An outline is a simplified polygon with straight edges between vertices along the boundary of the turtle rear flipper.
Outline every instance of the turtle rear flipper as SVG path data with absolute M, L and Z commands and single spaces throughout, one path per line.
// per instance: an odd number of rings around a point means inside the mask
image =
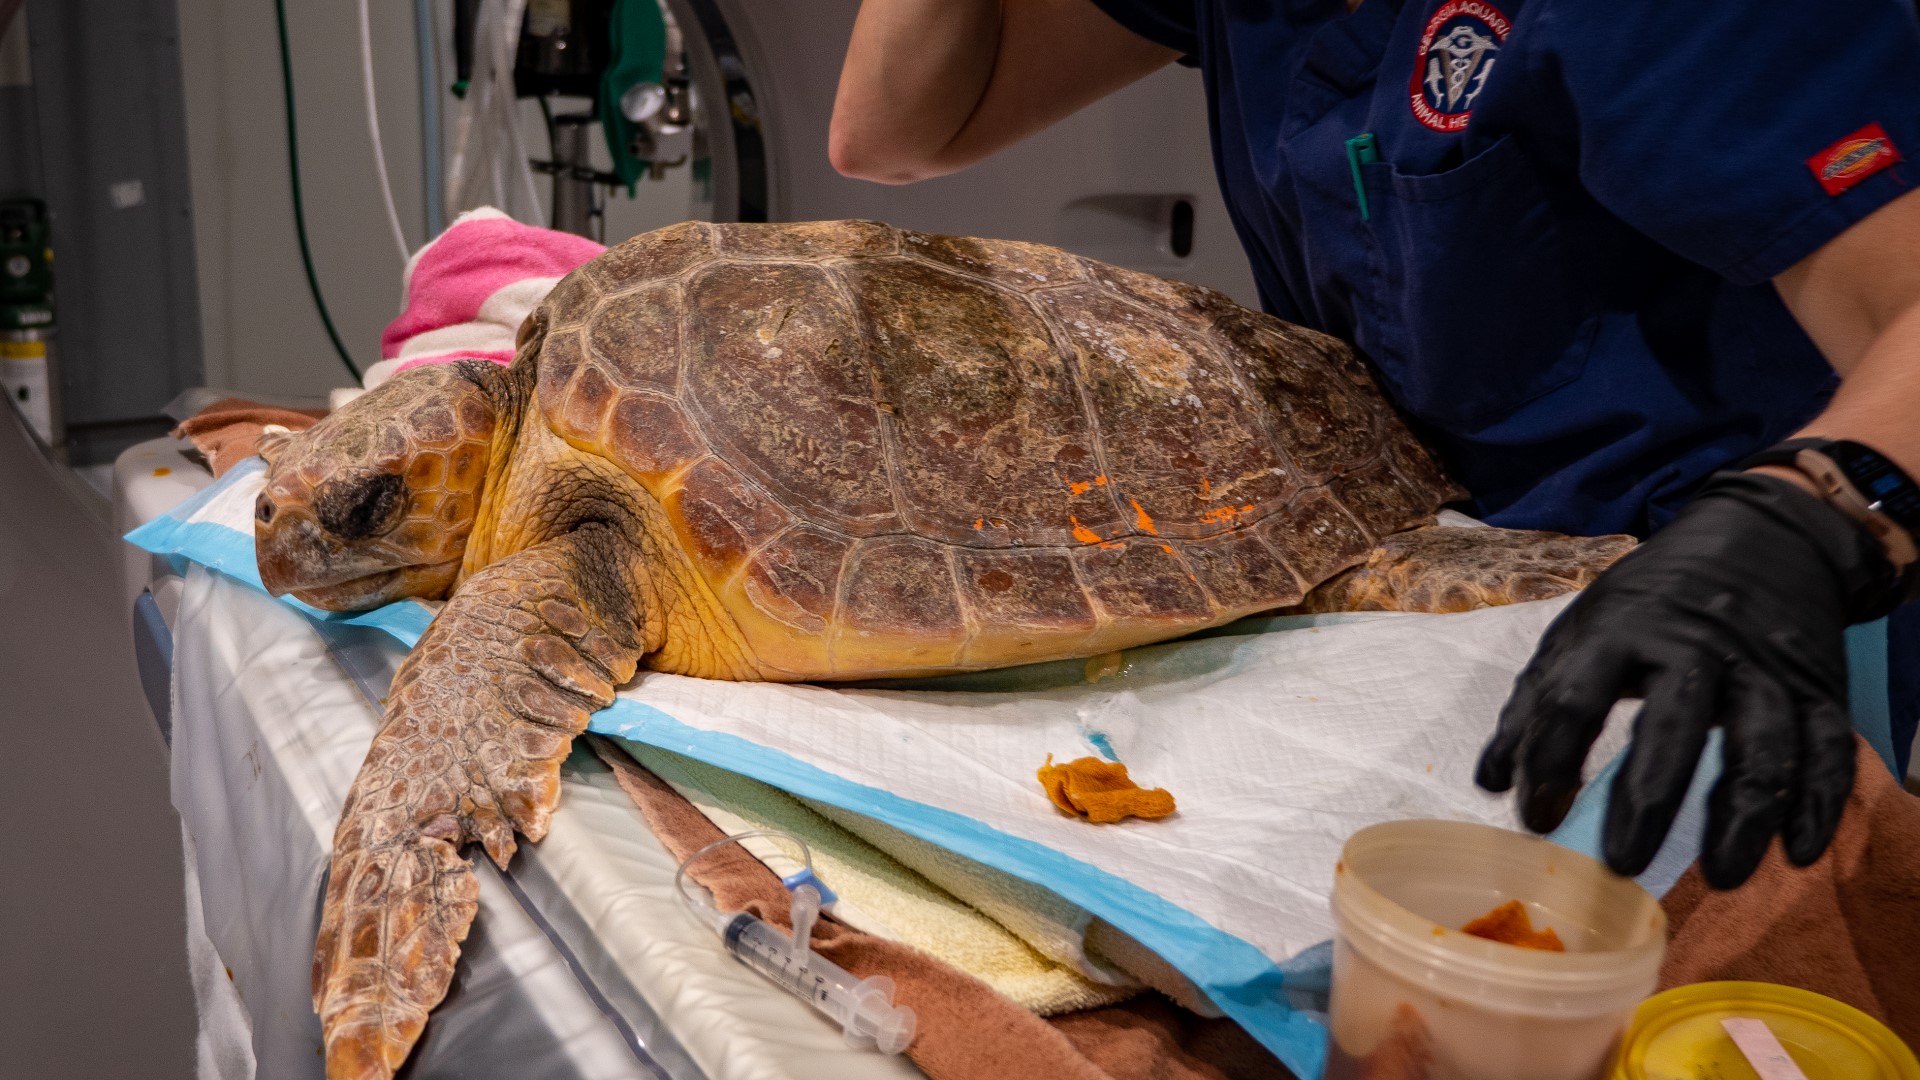
M 459 847 L 476 840 L 503 870 L 515 849 L 515 830 L 536 842 L 545 834 L 558 796 L 560 762 L 594 710 L 611 703 L 615 686 L 633 675 L 647 636 L 637 599 L 644 596 L 644 575 L 632 545 L 604 527 L 588 526 L 498 562 L 472 577 L 441 612 L 396 676 L 384 723 L 349 793 L 335 841 L 313 970 L 313 1000 L 321 1017 L 329 1080 L 387 1080 L 405 1060 L 433 1008 L 444 996 L 477 905 L 477 882 Z
M 1554 597 L 1579 590 L 1634 546 L 1634 538 L 1622 535 L 1578 537 L 1558 533 L 1473 527 L 1430 526 L 1387 536 L 1364 563 L 1335 576 L 1311 591 L 1296 612 L 1380 611 L 1452 613 Z

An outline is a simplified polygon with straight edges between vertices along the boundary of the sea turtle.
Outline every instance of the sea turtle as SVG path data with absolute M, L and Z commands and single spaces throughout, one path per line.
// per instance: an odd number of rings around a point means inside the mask
M 1109 266 L 1042 245 L 938 236 L 852 221 L 777 225 L 680 224 L 625 241 L 561 281 L 522 327 L 513 364 L 466 361 L 405 372 L 300 434 L 263 445 L 269 467 L 257 507 L 258 564 L 266 587 L 328 609 L 363 608 L 410 596 L 448 600 L 395 678 L 382 727 L 348 796 L 335 841 L 312 977 L 332 1077 L 386 1077 L 401 1064 L 446 987 L 475 908 L 476 884 L 460 847 L 475 840 L 504 868 L 520 833 L 536 841 L 546 832 L 568 743 L 638 667 L 727 680 L 830 680 L 939 673 L 1102 654 L 1303 602 L 1315 586 L 1366 562 L 1382 540 L 1424 525 L 1457 492 L 1343 343 L 1236 305 L 1217 292 Z M 1456 529 L 1427 561 L 1406 544 L 1381 572 L 1341 579 L 1355 603 L 1394 608 L 1401 588 L 1443 609 L 1565 592 L 1620 552 L 1620 543 Z

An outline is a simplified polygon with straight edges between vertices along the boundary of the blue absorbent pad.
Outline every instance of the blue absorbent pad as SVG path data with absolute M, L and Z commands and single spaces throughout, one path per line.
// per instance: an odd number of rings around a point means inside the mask
M 1346 836 L 1376 821 L 1427 816 L 1516 827 L 1510 800 L 1483 794 L 1470 783 L 1474 759 L 1512 680 L 1562 601 L 1445 616 L 1369 614 L 1272 620 L 1126 653 L 1117 675 L 1091 682 L 1081 661 L 861 688 L 731 683 L 647 673 L 592 719 L 591 730 L 670 750 L 884 822 L 980 862 L 1047 887 L 1125 932 L 1172 964 L 1299 1075 L 1318 1077 L 1326 1054 L 1321 1009 L 1328 977 L 1332 867 Z M 250 528 L 263 468 L 253 460 L 127 539 L 151 552 L 197 562 L 259 588 Z M 1125 762 L 1138 781 L 1174 792 L 1180 812 L 1161 821 L 1092 826 L 1055 811 L 1033 775 L 1049 753 L 1057 760 L 1092 755 Z M 1644 883 L 1662 893 L 1695 856 L 1702 802 L 1718 761 L 1710 754 L 1682 820 Z M 356 614 L 326 613 L 286 600 L 315 619 L 376 627 L 410 646 L 427 630 L 436 606 L 411 600 Z M 1555 840 L 1596 854 L 1607 785 L 1590 784 Z M 1617 757 L 1627 725 L 1615 722 L 1596 749 L 1597 762 Z

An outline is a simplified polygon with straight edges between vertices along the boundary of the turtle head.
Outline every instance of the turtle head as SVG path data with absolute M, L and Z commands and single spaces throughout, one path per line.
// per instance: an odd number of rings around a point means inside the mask
M 462 361 L 410 369 L 346 405 L 303 433 L 266 435 L 259 448 L 269 467 L 255 509 L 257 560 L 263 585 L 274 595 L 288 594 L 324 610 L 360 610 L 405 598 L 443 599 L 456 582 L 487 478 L 493 437 L 500 424 L 502 368 L 487 361 Z

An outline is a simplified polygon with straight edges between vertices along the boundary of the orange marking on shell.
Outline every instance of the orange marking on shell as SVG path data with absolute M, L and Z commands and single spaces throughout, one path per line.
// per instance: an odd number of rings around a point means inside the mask
M 1084 494 L 1092 488 L 1091 482 L 1070 482 L 1069 487 L 1070 493 L 1076 496 Z
M 1164 543 L 1159 546 L 1162 551 L 1170 555 L 1170 556 L 1175 554 L 1174 549 L 1169 545 Z
M 983 518 L 977 518 L 973 524 L 974 530 L 979 530 L 983 529 L 985 523 Z
M 1209 511 L 1202 515 L 1199 520 L 1203 523 L 1219 523 L 1232 521 L 1244 514 L 1252 513 L 1255 509 L 1254 504 L 1248 503 L 1237 507 L 1225 506 Z
M 1104 550 L 1114 550 L 1122 548 L 1124 546 L 1122 543 L 1114 541 L 1106 541 L 1097 545 Z
M 1200 491 L 1203 496 L 1209 495 L 1211 487 L 1210 482 L 1207 478 L 1203 477 L 1201 481 Z
M 1100 543 L 1102 539 L 1098 534 L 1080 524 L 1075 517 L 1070 516 L 1070 522 L 1072 526 L 1072 534 L 1076 540 L 1084 544 L 1091 544 Z
M 1148 514 L 1135 498 L 1129 497 L 1128 501 L 1136 513 L 1136 526 L 1144 532 L 1150 535 L 1158 535 L 1154 522 Z

